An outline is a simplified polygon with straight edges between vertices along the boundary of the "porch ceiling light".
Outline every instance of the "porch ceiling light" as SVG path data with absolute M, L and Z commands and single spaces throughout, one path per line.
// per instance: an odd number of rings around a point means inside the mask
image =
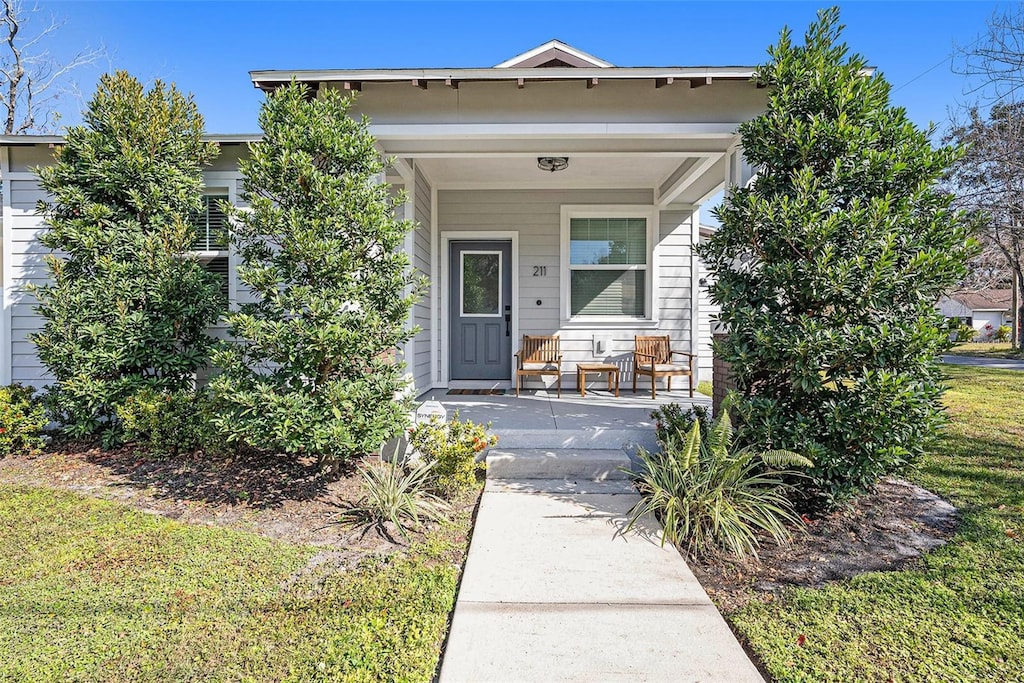
M 569 157 L 558 157 L 546 156 L 544 157 L 538 157 L 537 162 L 540 169 L 545 171 L 554 172 L 563 170 L 567 168 L 569 164 Z

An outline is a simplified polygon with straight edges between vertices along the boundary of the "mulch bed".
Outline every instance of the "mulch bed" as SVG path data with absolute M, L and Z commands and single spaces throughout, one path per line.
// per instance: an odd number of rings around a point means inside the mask
M 899 479 L 883 479 L 875 491 L 828 515 L 817 519 L 805 518 L 807 534 L 796 534 L 792 545 L 777 546 L 770 542 L 763 543 L 759 551 L 760 562 L 752 558 L 740 559 L 719 555 L 687 559 L 691 569 L 720 609 L 727 613 L 740 608 L 752 600 L 768 600 L 787 587 L 822 587 L 828 583 L 871 571 L 886 571 L 904 569 L 924 553 L 944 545 L 956 529 L 957 515 L 954 507 L 925 489 Z
M 0 458 L 0 483 L 68 490 L 103 499 L 114 500 L 143 511 L 194 524 L 209 524 L 256 533 L 273 539 L 322 546 L 327 553 L 341 549 L 345 554 L 388 553 L 404 549 L 405 540 L 372 531 L 366 533 L 338 523 L 338 518 L 348 504 L 361 497 L 360 479 L 353 468 L 331 477 L 323 476 L 314 459 L 264 455 L 212 456 L 201 452 L 168 458 L 152 458 L 129 446 L 106 451 L 84 444 L 66 444 L 35 456 Z M 467 507 L 475 504 L 475 499 L 464 502 Z

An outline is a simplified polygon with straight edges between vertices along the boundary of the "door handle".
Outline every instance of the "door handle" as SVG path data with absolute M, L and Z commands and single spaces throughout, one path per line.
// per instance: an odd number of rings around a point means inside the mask
M 505 313 L 504 317 L 506 324 L 506 336 L 511 336 L 511 332 L 510 323 L 511 319 L 510 306 L 505 306 Z

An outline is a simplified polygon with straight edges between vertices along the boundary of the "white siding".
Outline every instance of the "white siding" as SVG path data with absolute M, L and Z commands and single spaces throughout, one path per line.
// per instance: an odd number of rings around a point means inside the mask
M 10 285 L 11 299 L 11 380 L 40 387 L 53 380 L 38 358 L 35 347 L 29 339 L 29 335 L 42 329 L 44 320 L 35 313 L 36 298 L 25 289 L 28 284 L 44 285 L 49 281 L 47 269 L 43 257 L 51 252 L 37 240 L 44 230 L 42 218 L 36 211 L 37 202 L 48 197 L 35 180 L 11 179 L 11 222 L 10 229 L 11 263 L 10 273 L 5 273 L 5 283 Z M 18 159 L 20 169 L 36 158 L 23 149 L 12 148 L 12 161 Z M 226 337 L 226 327 L 219 325 L 210 330 L 215 336 Z M 223 178 L 207 182 L 210 187 L 224 188 L 226 183 Z M 240 180 L 230 180 L 240 192 Z M 50 157 L 43 157 L 36 152 L 41 163 Z M 237 278 L 233 270 L 230 277 Z
M 560 190 L 538 191 L 499 190 L 442 190 L 438 192 L 438 231 L 479 231 L 484 240 L 488 231 L 519 232 L 519 297 L 517 314 L 520 334 L 559 334 L 566 366 L 563 386 L 572 386 L 575 381 L 574 365 L 579 362 L 614 362 L 621 367 L 623 383 L 631 381 L 632 355 L 635 335 L 669 334 L 677 350 L 689 351 L 691 328 L 690 270 L 691 213 L 687 211 L 661 212 L 657 251 L 659 260 L 650 266 L 659 269 L 658 289 L 654 297 L 659 319 L 657 323 L 589 324 L 575 321 L 563 324 L 560 313 L 560 264 L 561 206 L 591 204 L 652 206 L 651 189 L 627 190 Z M 594 356 L 594 336 L 610 338 L 611 346 L 607 354 Z M 534 266 L 546 266 L 546 276 L 534 277 Z
M 43 320 L 35 313 L 36 298 L 26 290 L 28 284 L 44 285 L 48 280 L 47 269 L 42 258 L 50 251 L 37 241 L 43 230 L 42 218 L 36 211 L 37 202 L 48 197 L 35 180 L 10 180 L 11 202 L 11 225 L 3 228 L 10 231 L 11 271 L 5 274 L 5 284 L 10 285 L 11 305 L 11 380 L 40 387 L 53 379 L 37 357 L 35 346 L 28 339 L 29 335 L 42 329 Z
M 432 214 L 432 192 L 429 183 L 422 173 L 416 170 L 414 186 L 408 190 L 414 198 L 415 215 L 412 217 L 417 224 L 414 236 L 414 250 L 412 261 L 414 268 L 423 276 L 429 279 L 431 274 Z M 431 362 L 432 327 L 431 314 L 431 304 L 433 293 L 432 282 L 424 291 L 421 299 L 412 309 L 413 322 L 422 329 L 415 339 L 415 356 L 411 362 L 417 396 L 432 387 Z

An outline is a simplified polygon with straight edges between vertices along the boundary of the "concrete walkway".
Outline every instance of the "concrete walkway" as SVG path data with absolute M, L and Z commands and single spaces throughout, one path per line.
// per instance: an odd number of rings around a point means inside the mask
M 638 499 L 628 480 L 611 465 L 630 462 L 623 450 L 577 452 L 573 460 L 590 463 L 588 472 L 595 481 L 519 479 L 489 479 L 480 507 L 440 675 L 441 683 L 500 681 L 728 681 L 737 683 L 763 680 L 675 548 L 660 546 L 658 525 L 651 523 L 636 531 L 622 533 L 627 511 Z M 564 461 L 564 452 L 521 451 L 492 453 L 492 476 L 520 471 L 531 463 Z
M 944 355 L 940 358 L 944 363 L 960 365 L 967 365 L 983 367 L 995 369 L 1004 369 L 1020 371 L 1024 371 L 1024 361 L 1020 360 L 968 356 Z

